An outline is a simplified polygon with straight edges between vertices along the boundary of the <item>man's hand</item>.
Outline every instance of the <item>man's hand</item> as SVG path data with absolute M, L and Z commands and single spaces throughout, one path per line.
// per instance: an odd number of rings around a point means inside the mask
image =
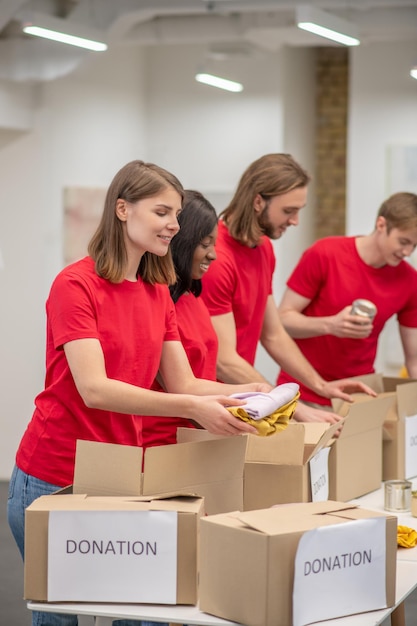
M 350 379 L 339 379 L 341 380 L 330 381 L 326 382 L 323 388 L 319 393 L 323 396 L 329 398 L 339 398 L 349 402 L 353 402 L 353 398 L 348 393 L 365 393 L 373 397 L 377 397 L 377 393 L 367 385 L 361 382 Z
M 298 402 L 294 415 L 294 421 L 305 423 L 306 422 L 325 422 L 331 424 L 337 423 L 343 419 L 341 416 L 328 410 L 324 409 L 315 408 L 305 404 L 302 402 Z
M 343 417 L 331 411 L 314 407 L 307 405 L 302 402 L 298 402 L 294 415 L 294 420 L 303 423 L 319 422 L 331 424 L 331 425 L 344 420 Z M 337 429 L 333 435 L 334 438 L 338 438 L 343 427 L 341 424 L 341 427 Z
M 351 304 L 343 309 L 337 314 L 328 318 L 329 333 L 334 336 L 342 338 L 346 338 L 361 339 L 369 337 L 373 328 L 373 322 L 368 318 L 358 315 L 351 314 Z

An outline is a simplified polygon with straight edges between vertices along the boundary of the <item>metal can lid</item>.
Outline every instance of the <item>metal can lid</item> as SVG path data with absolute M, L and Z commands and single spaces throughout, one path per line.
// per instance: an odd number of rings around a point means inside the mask
M 371 317 L 375 316 L 376 312 L 376 307 L 374 303 L 368 300 L 364 299 L 358 299 L 353 302 L 352 306 L 354 307 L 356 314 L 369 316 Z

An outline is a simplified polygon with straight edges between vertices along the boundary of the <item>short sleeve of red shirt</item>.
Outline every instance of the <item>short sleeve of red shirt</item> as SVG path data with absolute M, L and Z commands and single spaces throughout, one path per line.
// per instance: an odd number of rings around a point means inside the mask
M 125 303 L 128 302 L 137 288 L 135 283 L 124 282 L 110 287 L 108 282 L 98 276 L 92 281 L 91 276 L 80 273 L 78 268 L 71 272 L 71 265 L 58 275 L 52 286 L 46 307 L 53 345 L 55 349 L 70 341 L 85 338 L 101 338 L 101 332 L 109 324 L 108 332 L 114 333 L 112 324 L 118 316 L 124 325 L 129 318 L 123 310 Z M 164 341 L 179 340 L 179 335 L 177 327 L 175 309 L 166 287 L 159 285 L 149 285 L 142 282 L 140 286 L 145 295 L 151 302 L 165 293 L 165 320 L 155 320 L 155 324 L 160 332 L 164 326 Z M 116 307 L 117 299 L 111 296 L 112 291 L 120 294 L 119 315 Z M 131 315 L 133 336 L 139 321 Z M 85 263 L 89 264 L 89 259 L 85 259 Z
M 128 445 L 141 445 L 142 417 L 136 414 L 129 415 L 87 407 L 77 390 L 62 347 L 67 342 L 84 338 L 97 338 L 101 345 L 108 377 L 146 389 L 150 388 L 158 372 L 164 341 L 179 341 L 175 310 L 167 285 L 150 285 L 139 278 L 136 282 L 124 281 L 119 284 L 113 284 L 97 276 L 92 258 L 87 257 L 63 269 L 53 283 L 47 303 L 47 334 L 45 387 L 35 399 L 35 410 L 20 444 L 16 459 L 18 466 L 27 473 L 56 485 L 66 485 L 72 482 L 76 440 L 81 439 Z
M 237 351 L 241 357 L 250 363 L 254 363 L 258 343 L 261 335 L 267 299 L 272 293 L 272 278 L 275 267 L 275 258 L 271 242 L 267 237 L 262 237 L 260 244 L 255 247 L 251 248 L 240 243 L 231 237 L 224 223 L 220 221 L 216 248 L 217 260 L 212 263 L 209 270 L 203 279 L 202 297 L 212 317 L 233 312 L 236 329 Z
M 377 311 L 371 334 L 362 340 L 324 335 L 295 340 L 302 353 L 324 379 L 331 380 L 373 373 L 379 337 L 388 319 L 396 316 L 400 325 L 417 328 L 417 272 L 408 262 L 404 260 L 395 265 L 386 264 L 380 267 L 373 267 L 365 263 L 359 255 L 356 244 L 356 237 L 340 237 L 326 237 L 314 243 L 303 255 L 287 282 L 289 288 L 310 300 L 303 312 L 305 316 L 318 317 L 335 315 L 358 298 L 368 299 L 376 305 Z M 324 404 L 328 402 L 300 383 L 301 398 L 307 400 Z M 294 379 L 281 369 L 277 383 L 281 384 Z
M 309 299 L 313 299 L 319 290 L 322 284 L 322 277 L 327 275 L 326 268 L 329 258 L 320 254 L 321 244 L 317 242 L 303 253 L 297 265 L 290 276 L 287 282 L 288 287 L 300 295 Z

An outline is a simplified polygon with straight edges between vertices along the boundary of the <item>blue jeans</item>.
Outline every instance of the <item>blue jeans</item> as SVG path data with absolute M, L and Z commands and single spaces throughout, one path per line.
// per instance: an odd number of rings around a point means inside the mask
M 10 480 L 9 489 L 8 505 L 7 509 L 9 525 L 23 559 L 24 557 L 24 532 L 25 510 L 34 500 L 41 496 L 50 494 L 62 488 L 56 485 L 50 484 L 26 474 L 15 466 Z M 78 626 L 78 617 L 74 615 L 40 612 L 34 611 L 32 614 L 32 626 Z M 119 626 L 154 626 L 155 623 L 135 620 L 115 620 L 112 624 Z M 168 624 L 159 624 L 159 626 L 168 626 Z

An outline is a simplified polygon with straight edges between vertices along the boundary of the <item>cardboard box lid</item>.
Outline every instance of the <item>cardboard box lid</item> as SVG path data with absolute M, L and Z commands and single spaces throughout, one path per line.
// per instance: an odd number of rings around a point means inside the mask
M 261 437 L 257 435 L 242 435 L 241 439 L 246 440 L 246 462 L 265 463 L 284 465 L 302 465 L 310 460 L 318 450 L 334 442 L 334 434 L 341 424 L 331 425 L 323 422 L 311 423 L 301 423 L 291 422 L 285 430 L 267 437 Z M 212 435 L 206 431 L 198 429 L 178 428 L 177 437 L 179 441 L 196 441 L 220 439 L 219 436 Z
M 302 465 L 304 452 L 305 429 L 303 424 L 294 424 L 289 425 L 285 430 L 269 437 L 260 437 L 256 435 L 247 435 L 246 462 L 278 463 L 282 465 Z
M 382 373 L 376 372 L 375 373 L 353 377 L 352 380 L 357 380 L 365 383 L 366 384 L 379 394 L 385 392 L 395 392 L 399 386 L 413 382 L 417 382 L 413 379 L 398 377 L 394 377 L 384 376 Z
M 143 448 L 91 441 L 77 440 L 76 447 L 76 455 L 74 472 L 73 489 L 73 494 L 104 495 L 142 495 L 142 477 L 141 473 L 143 453 Z
M 142 449 L 132 446 L 84 441 L 78 441 L 77 446 L 74 477 L 73 493 L 100 496 L 136 496 L 146 500 L 148 495 L 164 497 L 180 495 L 204 495 L 209 497 L 210 487 L 213 492 L 210 497 L 214 498 L 219 491 L 219 485 L 229 485 L 229 491 L 238 489 L 239 481 L 243 483 L 246 443 L 245 437 L 230 437 L 219 439 L 153 447 L 147 450 L 145 455 L 144 470 L 142 474 Z
M 340 403 L 336 401 L 333 404 L 335 412 L 346 417 L 339 439 L 341 440 L 350 436 L 365 432 L 382 427 L 393 401 L 392 396 L 383 396 L 372 397 L 365 394 L 352 394 L 354 400 L 353 404 L 345 402 Z
M 173 510 L 186 513 L 194 513 L 199 512 L 202 508 L 204 499 L 199 497 L 193 496 L 164 499 L 155 499 L 149 498 L 145 500 L 138 498 L 119 496 L 89 496 L 85 494 L 64 495 L 57 493 L 58 494 L 45 495 L 38 498 L 30 504 L 27 510 L 30 512 L 47 512 L 56 510 L 65 511 L 77 511 L 81 510 L 90 511 L 119 511 L 142 510 L 146 511 L 161 510 Z
M 409 382 L 409 383 L 398 386 L 396 391 L 397 395 L 397 406 L 398 416 L 401 420 L 409 416 L 417 415 L 417 382 Z
M 322 526 L 342 523 L 353 518 L 348 512 L 358 508 L 356 505 L 332 501 L 289 504 L 279 505 L 271 508 L 244 512 L 234 513 L 233 517 L 240 527 L 249 528 L 270 536 L 297 532 L 304 532 Z M 362 510 L 360 517 L 391 517 L 382 513 Z M 223 515 L 217 517 L 223 520 L 227 516 Z M 210 520 L 210 516 L 206 519 Z
M 290 423 L 285 430 L 269 437 L 261 437 L 254 435 L 248 435 L 246 458 L 247 462 L 269 463 L 283 465 L 302 465 L 306 463 L 322 448 L 333 443 L 334 434 L 339 428 L 340 424 L 331 425 L 317 422 L 318 423 Z
M 334 434 L 338 431 L 345 420 L 342 420 L 337 423 L 332 425 L 323 422 L 311 423 L 304 423 L 305 431 L 304 463 L 307 463 L 318 451 L 327 446 L 331 446 L 335 443 Z
M 152 447 L 146 450 L 143 483 L 143 494 L 156 494 L 162 491 L 174 491 L 180 488 L 184 489 L 188 492 L 198 493 L 198 485 L 210 483 L 217 484 L 221 482 L 242 479 L 244 468 L 246 445 L 246 438 L 237 436 L 211 440 Z
M 241 435 L 240 437 L 245 441 L 246 451 L 246 461 L 254 462 L 277 463 L 278 459 L 280 464 L 297 465 L 302 465 L 303 460 L 305 433 L 304 424 L 290 423 L 291 431 L 288 427 L 283 431 L 267 437 L 261 437 L 257 435 Z M 202 441 L 223 439 L 224 437 L 213 435 L 206 430 L 181 427 L 177 429 L 177 439 L 179 442 Z

